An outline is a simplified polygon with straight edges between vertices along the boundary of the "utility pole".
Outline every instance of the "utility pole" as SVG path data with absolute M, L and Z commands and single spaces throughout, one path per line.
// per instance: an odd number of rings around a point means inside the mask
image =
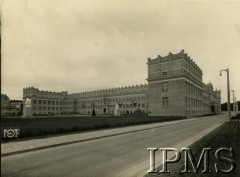
M 231 117 L 230 102 L 230 85 L 229 81 L 230 83 L 229 78 L 229 68 L 226 69 L 222 70 L 220 70 L 220 75 L 221 77 L 222 75 L 221 71 L 222 73 L 222 71 L 226 71 L 227 73 L 227 97 L 228 101 L 227 105 L 228 113 L 228 121 L 230 121 Z

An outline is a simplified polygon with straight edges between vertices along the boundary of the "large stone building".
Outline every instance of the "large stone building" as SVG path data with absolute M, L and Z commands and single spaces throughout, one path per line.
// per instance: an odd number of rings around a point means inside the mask
M 32 101 L 32 111 L 34 115 L 57 114 L 76 114 L 91 115 L 94 111 L 97 115 L 106 114 L 113 114 L 117 107 L 118 110 L 118 115 L 125 114 L 148 114 L 154 116 L 196 116 L 220 112 L 221 98 L 221 92 L 218 90 L 213 90 L 213 85 L 210 83 L 205 85 L 202 80 L 202 71 L 196 63 L 182 50 L 180 53 L 175 54 L 169 53 L 169 55 L 164 57 L 158 56 L 154 59 L 149 58 L 147 63 L 148 67 L 148 84 L 137 86 L 123 87 L 99 90 L 77 93 L 69 94 L 66 92 L 58 92 L 40 91 L 38 88 L 30 87 L 23 89 L 23 99 L 30 98 Z

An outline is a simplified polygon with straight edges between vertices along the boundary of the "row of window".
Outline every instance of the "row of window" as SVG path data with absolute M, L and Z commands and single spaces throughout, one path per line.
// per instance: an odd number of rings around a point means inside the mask
M 188 97 L 185 97 L 185 106 L 188 107 L 198 108 L 202 107 L 202 101 L 200 100 Z
M 188 97 L 187 96 L 185 100 L 186 106 L 187 107 L 200 108 L 202 105 L 202 101 L 200 100 Z M 162 97 L 162 105 L 163 107 L 167 107 L 169 104 L 169 98 L 167 97 Z
M 124 104 L 119 106 L 121 107 L 119 108 L 144 108 L 145 106 L 145 104 L 125 104 L 127 105 Z M 107 106 L 98 105 L 96 106 L 82 106 L 77 108 L 80 109 L 92 109 L 93 108 L 100 109 L 104 107 L 105 107 Z M 109 105 L 109 108 L 115 108 L 115 105 Z
M 120 115 L 123 114 L 134 114 L 134 111 L 132 110 L 125 110 L 127 111 L 122 110 L 121 112 L 121 110 L 119 111 Z M 91 115 L 92 113 L 92 111 L 82 111 L 77 113 L 83 114 L 87 114 Z M 102 111 L 95 111 L 96 114 L 104 114 L 104 112 Z M 112 114 L 114 113 L 114 110 L 110 110 L 109 113 Z M 143 109 L 141 112 L 142 113 L 144 113 Z
M 89 104 L 95 103 L 99 103 L 103 104 L 102 103 L 106 104 L 107 100 L 109 100 L 110 104 L 112 102 L 117 102 L 115 103 L 129 101 L 135 102 L 133 101 L 142 101 L 140 100 L 144 101 L 145 99 L 145 97 L 132 97 L 130 98 L 126 98 L 112 99 L 106 99 L 96 100 L 80 101 L 74 103 L 73 101 L 68 101 L 64 102 L 65 105 L 84 104 L 84 105 Z M 63 105 L 63 101 L 49 100 L 32 100 L 33 105 L 37 105 L 35 104 L 42 105 Z
M 62 105 L 62 101 L 48 100 L 33 100 L 33 102 L 32 100 L 33 104 L 42 104 L 47 105 L 45 104 L 51 105 L 49 104 L 56 105 Z
M 186 63 L 185 67 L 188 72 L 192 74 L 192 75 L 200 80 L 201 80 L 201 73 L 192 66 L 187 62 Z
M 64 108 L 60 107 L 43 107 L 39 106 L 39 107 L 34 106 L 33 109 L 34 111 L 38 110 L 39 111 L 43 110 L 44 111 L 48 110 L 49 111 L 55 111 L 56 109 L 56 111 L 60 110 L 60 111 Z
M 99 100 L 95 100 L 81 101 L 75 103 L 78 104 L 86 104 L 95 103 L 93 104 L 98 103 L 106 103 L 108 101 L 110 103 L 114 102 L 118 103 L 121 102 L 136 101 L 142 101 L 140 100 L 144 101 L 145 99 L 145 97 L 132 97 L 128 98 L 119 98 L 113 99 L 115 98 L 111 99 L 112 98 L 108 99 L 107 98 Z
M 186 115 L 196 115 L 203 114 L 203 111 L 201 110 L 186 110 Z
M 202 96 L 202 90 L 194 85 L 186 81 L 185 80 L 185 85 L 187 93 L 189 93 L 193 94 L 197 96 Z
M 133 97 L 129 98 L 122 98 L 116 99 L 118 98 L 114 99 L 108 99 L 96 100 L 80 101 L 76 102 L 76 105 L 80 105 L 85 106 L 90 105 L 92 106 L 96 104 L 97 103 L 105 104 L 110 103 L 119 103 L 130 102 L 128 101 L 135 103 L 142 101 L 146 100 L 145 99 L 145 97 Z M 73 105 L 73 102 L 70 104 Z

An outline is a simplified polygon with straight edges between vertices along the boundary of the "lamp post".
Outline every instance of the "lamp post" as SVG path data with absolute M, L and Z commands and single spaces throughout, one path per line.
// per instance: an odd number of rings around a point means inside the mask
M 236 114 L 237 108 L 236 104 L 237 106 L 236 100 L 235 93 L 234 95 L 234 90 L 230 90 L 233 92 L 233 111 L 234 117 Z
M 235 106 L 234 105 L 235 104 L 234 101 L 235 103 L 234 96 L 234 90 L 231 90 L 233 93 L 233 114 L 235 110 L 234 111 Z
M 220 76 L 222 76 L 222 71 L 226 71 L 227 73 L 227 97 L 228 101 L 227 105 L 228 113 L 228 120 L 226 121 L 230 121 L 231 116 L 230 103 L 230 90 L 229 75 L 229 68 L 222 70 L 220 70 Z

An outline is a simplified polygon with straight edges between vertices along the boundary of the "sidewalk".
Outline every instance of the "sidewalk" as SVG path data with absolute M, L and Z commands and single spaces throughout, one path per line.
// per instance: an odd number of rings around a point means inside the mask
M 91 140 L 96 139 L 113 136 L 134 132 L 161 127 L 166 126 L 183 123 L 191 121 L 196 121 L 200 118 L 191 118 L 189 119 L 180 120 L 165 122 L 157 123 L 142 125 L 130 126 L 122 128 L 117 128 L 102 130 L 73 134 L 45 138 L 26 140 L 14 142 L 5 143 L 1 144 L 1 155 L 3 156 L 7 156 L 20 153 L 26 152 L 54 147 L 62 145 L 65 145 L 74 143 L 87 141 Z

